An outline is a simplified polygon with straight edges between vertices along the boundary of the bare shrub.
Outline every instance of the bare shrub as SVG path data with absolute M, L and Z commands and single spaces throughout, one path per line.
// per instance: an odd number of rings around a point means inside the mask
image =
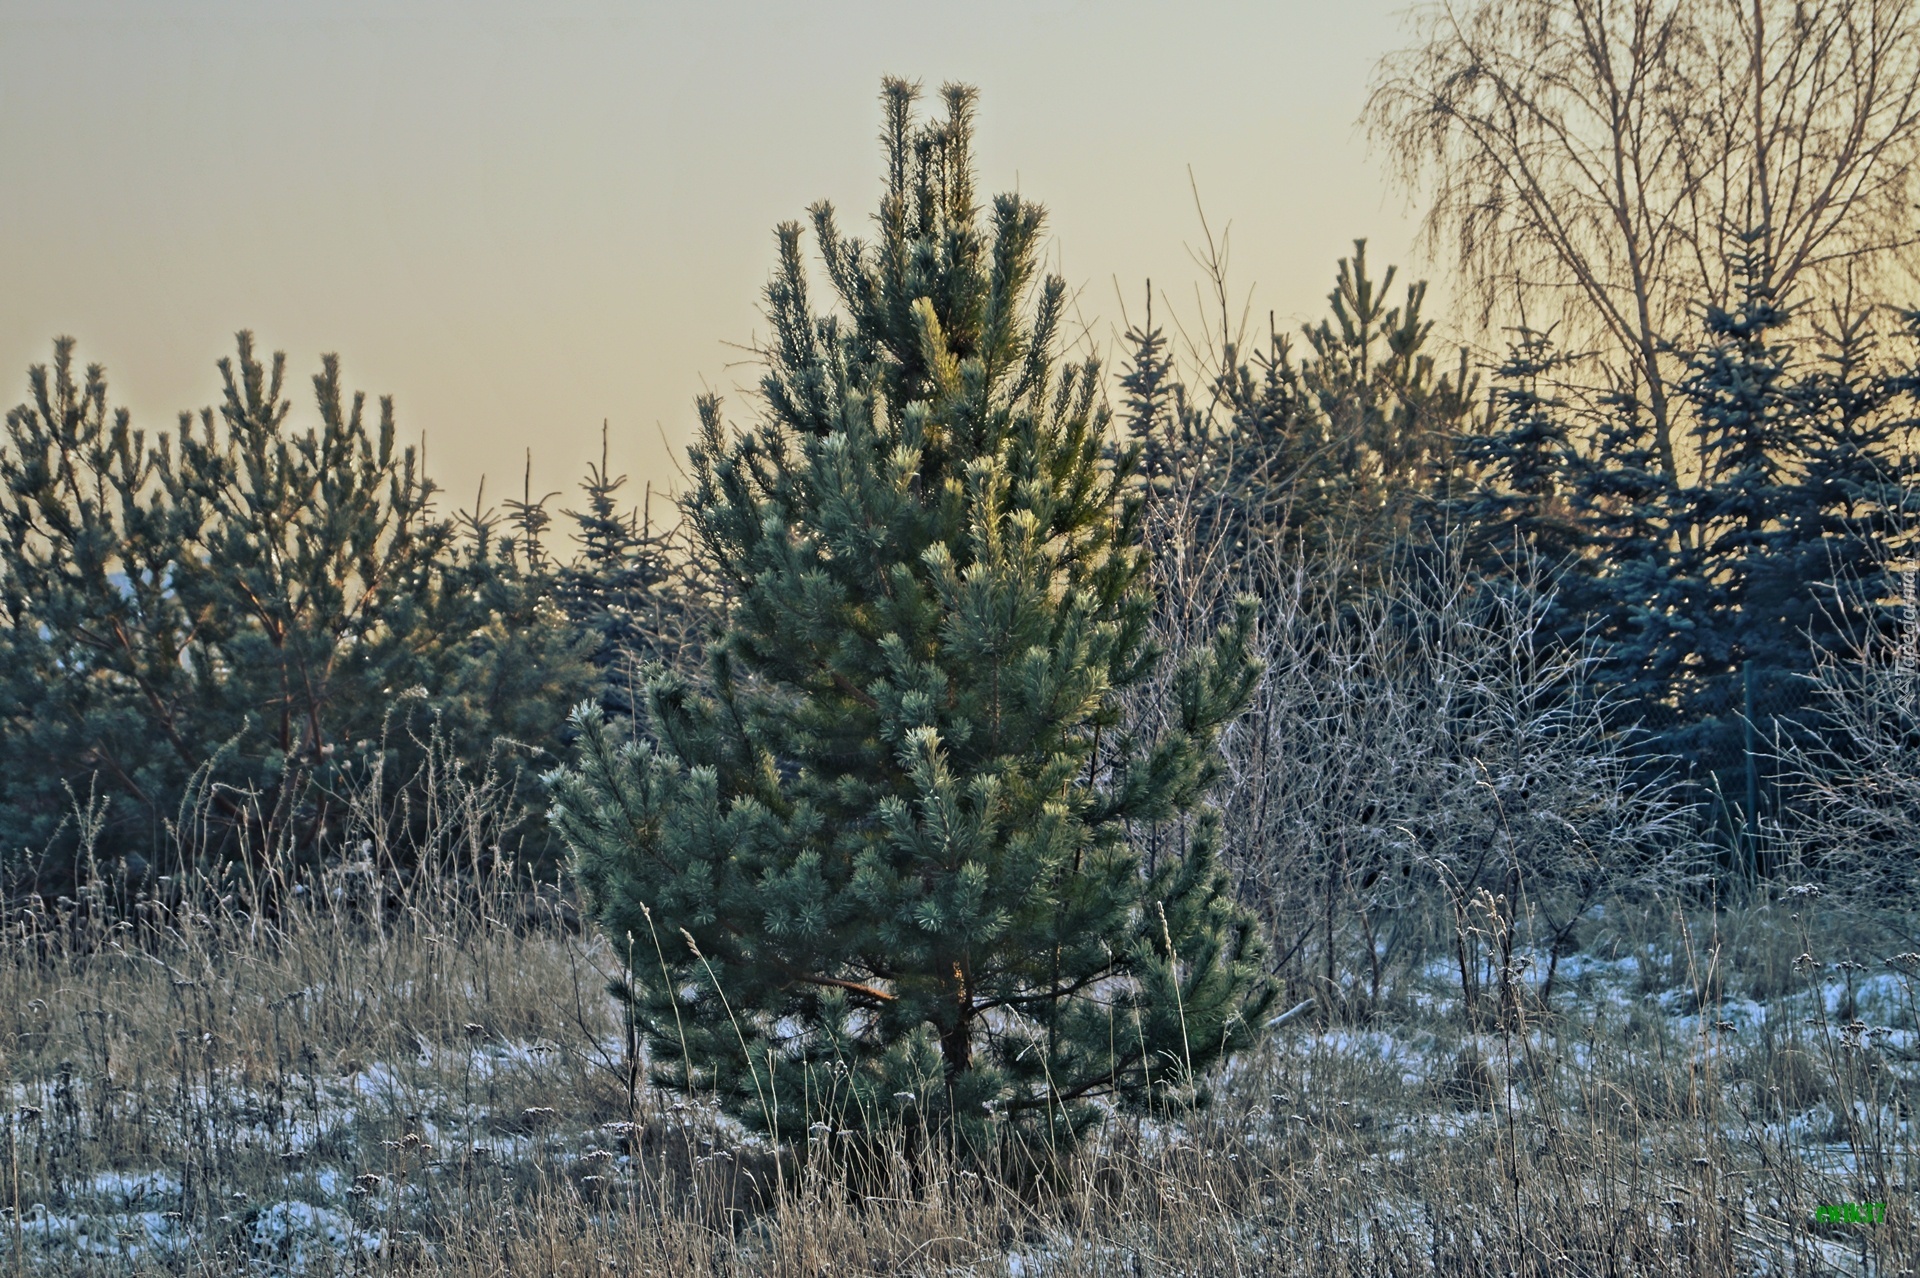
M 1912 567 L 1900 575 L 1903 609 L 1890 644 L 1879 635 L 1864 637 L 1849 650 L 1817 653 L 1812 676 L 1812 709 L 1821 730 L 1818 734 L 1783 734 L 1776 743 L 1783 785 L 1797 799 L 1794 829 L 1775 831 L 1795 872 L 1854 899 L 1885 907 L 1913 901 L 1920 884 L 1920 758 L 1920 603 Z
M 1202 640 L 1209 620 L 1234 589 L 1251 589 L 1264 600 L 1260 642 L 1267 669 L 1253 706 L 1227 737 L 1232 780 L 1221 797 L 1244 888 L 1265 910 L 1278 955 L 1297 989 L 1355 1011 L 1378 1004 L 1390 964 L 1418 964 L 1437 943 L 1450 950 L 1469 1012 L 1479 1012 L 1482 988 L 1491 983 L 1503 1008 L 1513 995 L 1516 961 L 1545 965 L 1532 979 L 1546 999 L 1560 958 L 1577 946 L 1579 928 L 1605 901 L 1646 900 L 1691 879 L 1697 870 L 1690 811 L 1665 777 L 1638 757 L 1584 682 L 1589 658 L 1545 633 L 1551 586 L 1536 573 L 1513 584 L 1488 584 L 1451 559 L 1401 562 L 1379 589 L 1353 589 L 1337 573 L 1338 556 L 1308 561 L 1272 550 L 1233 563 L 1192 547 L 1162 557 L 1165 642 L 1176 648 Z M 1179 543 L 1178 528 L 1161 530 L 1163 542 Z

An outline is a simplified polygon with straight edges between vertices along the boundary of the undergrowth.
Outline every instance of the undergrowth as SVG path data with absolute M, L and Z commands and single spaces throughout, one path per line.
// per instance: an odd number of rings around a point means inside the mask
M 1562 960 L 1548 1005 L 1538 955 L 1514 950 L 1505 1005 L 1472 1019 L 1446 955 L 1394 969 L 1359 1015 L 1314 1008 L 1216 1081 L 1205 1111 L 1108 1118 L 1083 1148 L 984 1176 L 945 1164 L 911 1133 L 858 1150 L 823 1125 L 781 1150 L 748 1136 L 702 1101 L 653 1092 L 604 985 L 622 965 L 603 939 L 579 931 L 563 897 L 506 879 L 396 878 L 363 864 L 289 894 L 273 919 L 248 915 L 197 889 L 119 919 L 81 903 L 17 916 L 0 959 L 0 1049 L 12 1097 L 0 1160 L 0 1273 L 837 1274 L 1593 1274 L 1902 1273 L 1918 1262 L 1909 1191 L 1920 1169 L 1914 1121 L 1918 956 L 1897 954 L 1873 917 L 1810 893 L 1605 918 Z M 1884 1224 L 1830 1224 L 1817 1209 L 1839 1203 L 1888 1203 Z

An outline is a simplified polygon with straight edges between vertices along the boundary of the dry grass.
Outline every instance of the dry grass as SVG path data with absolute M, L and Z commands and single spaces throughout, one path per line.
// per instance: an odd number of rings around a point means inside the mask
M 1115 1117 L 1050 1182 L 975 1176 L 896 1146 L 841 1160 L 823 1131 L 783 1158 L 694 1105 L 638 1087 L 619 1018 L 602 989 L 618 958 L 545 899 L 514 891 L 406 890 L 363 877 L 302 898 L 271 925 L 207 903 L 200 909 L 108 926 L 37 914 L 18 921 L 0 964 L 0 1047 L 14 1094 L 0 1167 L 2 1273 L 871 1274 L 1592 1274 L 1903 1273 L 1920 1263 L 1909 1191 L 1920 1171 L 1915 1125 L 1915 972 L 1865 920 L 1810 896 L 1715 913 L 1610 918 L 1562 968 L 1552 1011 L 1538 1005 L 1538 980 L 1516 972 L 1510 1014 L 1473 1030 L 1445 960 L 1395 970 L 1366 1024 L 1296 1024 L 1216 1083 L 1214 1106 L 1200 1115 Z M 1884 1225 L 1816 1224 L 1816 1206 L 1886 1201 Z

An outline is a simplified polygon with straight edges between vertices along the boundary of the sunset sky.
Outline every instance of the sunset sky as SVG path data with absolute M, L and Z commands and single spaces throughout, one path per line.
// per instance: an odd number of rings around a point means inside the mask
M 610 421 L 614 467 L 670 487 L 703 386 L 744 412 L 761 289 L 772 263 L 774 225 L 828 197 L 852 229 L 872 211 L 880 179 L 878 86 L 883 73 L 979 86 L 978 153 L 987 192 L 1016 187 L 1050 208 L 1050 260 L 1075 289 L 1087 339 L 1111 355 L 1124 301 L 1136 320 L 1147 277 L 1192 321 L 1198 273 L 1186 253 L 1201 240 L 1188 166 L 1216 231 L 1230 223 L 1235 295 L 1289 325 L 1321 311 L 1336 259 L 1368 235 L 1373 261 L 1412 263 L 1412 220 L 1355 126 L 1375 60 L 1402 40 L 1403 0 L 1240 3 L 626 3 L 251 3 L 0 0 L 0 361 L 6 405 L 24 397 L 26 366 L 47 360 L 54 334 L 75 335 L 82 360 L 105 362 L 115 397 L 150 431 L 217 399 L 217 361 L 242 326 L 290 356 L 298 425 L 314 420 L 306 379 L 326 350 L 340 353 L 350 385 L 396 397 L 403 436 L 427 435 L 430 470 L 463 506 L 487 473 L 489 502 L 519 487 L 522 451 L 533 448 L 535 490 L 571 489 Z

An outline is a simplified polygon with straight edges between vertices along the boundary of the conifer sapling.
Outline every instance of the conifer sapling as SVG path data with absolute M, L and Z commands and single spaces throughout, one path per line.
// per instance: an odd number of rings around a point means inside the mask
M 816 1121 L 859 1130 L 922 1124 L 978 1155 L 1015 1130 L 1062 1140 L 1085 1126 L 1097 1097 L 1135 1105 L 1193 1098 L 1201 1071 L 1255 1038 L 1272 997 L 1263 938 L 1216 859 L 1217 822 L 1203 798 L 1220 770 L 1217 735 L 1247 702 L 1260 669 L 1249 653 L 1255 605 L 1242 599 L 1215 642 L 1178 670 L 1172 730 L 1150 741 L 1129 732 L 1122 698 L 1156 667 L 1136 450 L 1111 446 L 1098 366 L 1058 358 L 1065 284 L 1036 278 L 1043 210 L 1015 195 L 976 205 L 969 149 L 973 91 L 949 85 L 944 121 L 917 121 L 914 85 L 885 83 L 886 189 L 871 242 L 844 236 L 829 205 L 813 208 L 813 231 L 839 306 L 813 310 L 797 223 L 778 229 L 779 263 L 766 295 L 772 332 L 756 423 L 736 431 L 705 398 L 686 511 L 700 553 L 733 600 L 703 688 L 662 672 L 647 687 L 653 743 L 617 729 L 583 706 L 575 766 L 556 775 L 556 821 L 599 922 L 630 961 L 625 985 L 661 1084 L 713 1094 L 751 1124 L 792 1139 Z M 1186 852 L 1147 871 L 1135 842 L 1161 822 L 1182 832 Z

